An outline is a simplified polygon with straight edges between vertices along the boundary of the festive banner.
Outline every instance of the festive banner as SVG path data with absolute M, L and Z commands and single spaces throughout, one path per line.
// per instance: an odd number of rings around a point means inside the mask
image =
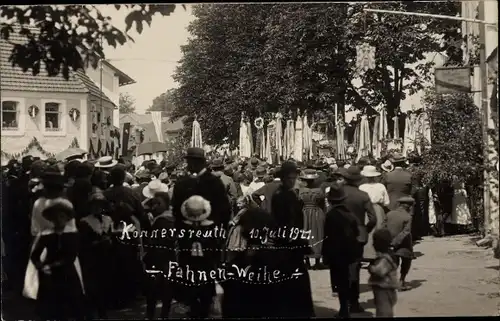
M 159 142 L 163 142 L 162 123 L 162 112 L 160 111 L 152 111 L 151 114 L 154 127 L 157 137 L 157 138 Z

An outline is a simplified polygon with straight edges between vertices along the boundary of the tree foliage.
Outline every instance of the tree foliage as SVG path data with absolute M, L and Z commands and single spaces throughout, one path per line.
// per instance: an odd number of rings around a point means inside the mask
M 196 115 L 201 122 L 209 125 L 202 128 L 208 142 L 219 142 L 228 135 L 235 141 L 241 110 L 252 116 L 278 111 L 303 110 L 311 113 L 332 110 L 334 104 L 347 105 L 359 110 L 373 113 L 373 108 L 381 104 L 387 107 L 390 124 L 406 96 L 423 89 L 432 76 L 431 69 L 434 63 L 423 61 L 426 53 L 450 51 L 450 47 L 444 47 L 441 38 L 457 38 L 459 24 L 455 21 L 396 15 L 377 15 L 363 13 L 364 4 L 303 4 L 205 5 L 197 6 L 193 12 L 196 18 L 189 27 L 192 37 L 182 49 L 183 58 L 174 78 L 180 85 L 174 96 L 175 106 L 173 115 L 177 117 Z M 392 3 L 374 3 L 369 6 L 379 9 L 435 13 L 454 16 L 459 8 L 455 1 L 415 3 L 400 1 Z M 360 75 L 356 69 L 356 45 L 366 42 L 376 47 L 376 68 Z
M 126 30 L 122 31 L 114 26 L 111 17 L 104 16 L 95 5 L 44 5 L 22 6 L 6 5 L 0 6 L 0 34 L 2 39 L 9 41 L 11 33 L 18 32 L 29 40 L 24 44 L 15 44 L 11 55 L 9 59 L 14 66 L 20 66 L 26 73 L 29 69 L 36 76 L 43 67 L 51 77 L 62 73 L 67 80 L 71 68 L 75 70 L 91 66 L 96 68 L 100 59 L 105 57 L 103 50 L 103 41 L 115 48 L 128 42 L 135 40 L 126 33 L 135 25 L 136 32 L 142 33 L 145 23 L 150 26 L 155 15 L 168 16 L 175 10 L 176 4 L 161 4 L 159 5 L 115 5 L 117 10 L 133 10 L 125 17 Z M 20 26 L 18 30 L 13 27 Z
M 119 100 L 119 110 L 120 114 L 134 113 L 135 109 L 136 109 L 135 105 L 136 103 L 135 98 L 128 93 L 124 92 L 126 93 L 120 93 Z
M 175 89 L 169 89 L 164 93 L 154 98 L 151 106 L 147 109 L 147 113 L 153 111 L 162 111 L 162 115 L 167 117 L 171 115 L 173 108 L 173 100 L 172 96 Z
M 438 94 L 433 91 L 428 91 L 424 99 L 431 121 L 432 141 L 431 148 L 423 154 L 424 180 L 432 185 L 445 181 L 452 182 L 454 176 L 464 179 L 464 183 L 477 180 L 482 174 L 484 169 L 483 156 L 482 119 L 476 106 L 469 94 L 454 94 L 448 95 Z

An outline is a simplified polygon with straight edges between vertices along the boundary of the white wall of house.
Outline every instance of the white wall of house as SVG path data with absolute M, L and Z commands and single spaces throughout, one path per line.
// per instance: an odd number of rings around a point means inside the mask
M 102 76 L 99 65 L 95 70 L 91 67 L 87 68 L 86 73 L 94 82 L 100 89 L 101 86 L 101 78 L 102 80 L 102 90 L 105 95 L 117 106 L 119 106 L 119 97 L 120 93 L 119 78 L 111 68 L 105 64 L 102 65 Z M 113 112 L 113 125 L 119 128 L 119 110 L 115 109 Z
M 87 114 L 87 94 L 54 93 L 10 91 L 1 91 L 1 103 L 7 105 L 15 105 L 15 115 L 3 115 L 7 112 L 2 110 L 2 120 L 1 141 L 2 151 L 11 154 L 21 153 L 35 137 L 45 151 L 55 154 L 69 147 L 74 139 L 76 138 L 81 148 L 87 149 L 88 145 Z M 76 121 L 72 120 L 69 114 L 72 109 L 79 110 L 80 116 Z M 39 113 L 33 118 L 28 112 L 31 106 L 38 106 Z M 15 117 L 16 125 L 9 125 L 4 120 Z M 36 149 L 29 153 L 34 156 L 44 156 L 38 154 Z

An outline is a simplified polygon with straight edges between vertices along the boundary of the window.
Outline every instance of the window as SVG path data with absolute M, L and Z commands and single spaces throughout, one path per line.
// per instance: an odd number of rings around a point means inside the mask
M 1 112 L 2 130 L 16 130 L 19 128 L 18 125 L 19 120 L 18 119 L 18 102 L 14 101 L 3 101 L 2 104 L 1 108 L 2 108 Z
M 59 104 L 57 103 L 46 103 L 45 106 L 45 129 L 48 131 L 57 131 L 61 130 L 61 118 Z

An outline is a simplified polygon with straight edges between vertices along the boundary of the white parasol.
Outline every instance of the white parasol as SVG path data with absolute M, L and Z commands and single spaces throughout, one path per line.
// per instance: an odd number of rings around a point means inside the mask
M 196 147 L 203 148 L 202 136 L 200 123 L 197 120 L 195 116 L 195 119 L 192 124 L 192 130 L 191 145 L 192 147 Z

